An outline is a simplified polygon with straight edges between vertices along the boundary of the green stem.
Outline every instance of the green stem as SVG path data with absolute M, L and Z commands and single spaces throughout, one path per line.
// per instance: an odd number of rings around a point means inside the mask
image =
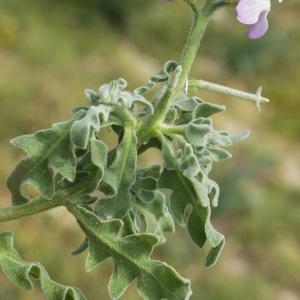
M 160 100 L 159 100 L 154 113 L 141 124 L 137 132 L 139 144 L 141 145 L 151 137 L 156 136 L 156 131 L 162 120 L 164 120 L 166 114 L 172 102 L 178 93 L 183 89 L 197 54 L 199 47 L 204 35 L 210 17 L 217 7 L 225 5 L 224 1 L 218 0 L 207 0 L 200 11 L 191 1 L 186 1 L 192 8 L 194 15 L 193 23 L 185 46 L 180 61 L 180 67 L 175 74 L 175 80 L 172 81 L 177 84 L 169 86 L 169 87 Z
M 194 13 L 194 18 L 192 26 L 180 60 L 180 64 L 182 67 L 182 71 L 179 78 L 177 86 L 175 90 L 175 95 L 184 88 L 186 81 L 190 72 L 195 59 L 202 40 L 208 24 L 210 17 L 215 10 L 219 7 L 224 6 L 229 4 L 223 0 L 206 0 L 204 5 L 202 9 L 198 10 L 193 4 L 190 4 Z
M 192 66 L 197 54 L 199 47 L 204 35 L 209 19 L 210 14 L 207 13 L 207 10 L 203 10 L 194 13 L 194 18 L 190 33 L 183 51 L 180 61 L 182 67 L 182 71 L 179 78 L 177 87 L 175 92 L 179 92 L 184 86 L 188 76 L 191 70 Z
M 184 134 L 187 127 L 187 125 L 170 126 L 166 125 L 162 125 L 159 129 L 160 129 L 160 132 L 167 134 L 180 134 L 178 135 Z
M 38 198 L 36 199 L 31 201 L 23 205 L 19 206 L 14 206 L 0 209 L 0 222 L 5 222 L 15 220 L 24 217 L 36 214 L 50 209 L 64 205 L 64 200 L 60 198 L 55 198 L 51 200 L 50 200 L 43 198 Z

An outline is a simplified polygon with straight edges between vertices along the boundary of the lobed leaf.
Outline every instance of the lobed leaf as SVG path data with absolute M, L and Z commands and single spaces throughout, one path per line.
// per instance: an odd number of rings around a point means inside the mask
M 130 124 L 124 128 L 124 134 L 122 142 L 118 146 L 116 157 L 112 164 L 106 169 L 103 180 L 111 189 L 112 193 L 111 195 L 99 200 L 96 206 L 96 213 L 101 216 L 122 218 L 132 207 L 132 196 L 130 192 L 130 188 L 135 181 L 136 177 L 137 149 L 137 140 L 134 125 Z
M 181 91 L 176 97 L 174 101 L 174 105 L 181 110 L 185 112 L 192 112 L 196 110 L 199 105 L 202 101 L 200 98 L 194 97 L 190 97 L 183 91 Z
M 20 161 L 16 168 L 7 179 L 7 185 L 12 195 L 12 200 L 14 205 L 21 205 L 27 202 L 30 198 L 24 191 L 24 186 L 29 185 L 38 191 L 40 195 L 48 199 L 52 199 L 55 191 L 54 176 L 55 171 L 69 181 L 74 181 L 76 172 L 76 167 L 77 163 L 73 145 L 70 139 L 69 133 L 72 125 L 72 121 L 68 122 L 60 123 L 56 124 L 50 129 L 39 131 L 33 134 L 21 136 L 16 138 L 11 141 L 12 144 L 27 152 L 28 158 Z
M 142 200 L 147 202 L 153 200 L 155 196 L 155 192 L 157 191 L 158 187 L 158 181 L 161 171 L 161 166 L 156 165 L 149 168 L 141 169 L 137 171 L 135 183 L 132 185 L 131 190 L 132 193 Z
M 161 176 L 160 183 L 160 187 L 172 190 L 170 202 L 170 208 L 175 218 L 180 225 L 185 225 L 187 223 L 189 232 L 193 240 L 199 247 L 203 247 L 206 241 L 207 241 L 211 244 L 212 248 L 209 253 L 206 262 L 206 266 L 209 267 L 215 264 L 223 248 L 225 241 L 224 236 L 215 230 L 210 221 L 211 214 L 211 210 L 209 201 L 207 188 L 193 177 L 184 176 L 180 170 L 169 170 L 165 169 Z M 192 205 L 192 210 L 187 221 L 185 214 L 187 205 Z
M 175 270 L 166 264 L 150 258 L 153 249 L 158 242 L 158 237 L 148 234 L 135 234 L 127 236 L 123 238 L 119 236 L 122 229 L 122 221 L 118 220 L 114 220 L 103 222 L 98 219 L 96 215 L 82 207 L 72 205 L 69 209 L 76 217 L 88 239 L 89 247 L 89 253 L 86 264 L 86 270 L 90 271 L 107 258 L 112 257 L 114 262 L 114 270 L 109 283 L 109 294 L 112 299 L 119 299 L 126 290 L 131 282 L 136 279 L 139 292 L 144 299 L 153 300 L 169 299 L 180 300 L 188 300 L 191 294 L 190 285 L 189 281 L 177 274 Z
M 154 199 L 151 201 L 144 201 L 138 198 L 135 199 L 134 205 L 142 215 L 144 219 L 146 227 L 144 232 L 155 235 L 159 237 L 159 243 L 161 244 L 165 242 L 165 238 L 164 233 L 167 232 L 175 232 L 175 227 L 173 219 L 169 211 L 166 201 L 165 195 L 157 190 L 154 195 Z
M 84 196 L 89 194 L 95 191 L 99 186 L 102 181 L 107 164 L 108 150 L 107 146 L 100 140 L 93 137 L 90 141 L 90 147 L 88 152 L 79 160 L 77 170 L 76 177 L 73 183 L 65 182 L 62 187 L 65 194 L 70 198 L 76 198 Z
M 213 130 L 211 124 L 207 123 L 208 119 L 200 118 L 195 120 L 194 120 L 187 125 L 185 133 L 187 138 L 187 139 L 191 144 L 195 146 L 202 147 L 206 146 L 207 142 L 207 137 Z
M 145 108 L 142 110 L 133 110 L 131 114 L 138 116 L 142 116 L 146 114 L 153 114 L 153 105 L 149 102 L 136 90 L 133 92 L 126 91 L 127 86 L 127 82 L 124 78 L 119 78 L 119 79 L 103 85 L 99 88 L 98 92 L 93 92 L 95 91 L 89 89 L 85 91 L 85 93 L 91 105 L 100 106 L 98 105 L 104 104 L 113 106 L 116 105 L 124 106 L 131 110 L 133 109 L 135 102 L 141 105 Z
M 137 234 L 141 232 L 141 224 L 140 215 L 139 215 L 137 210 L 133 209 L 132 209 L 121 219 L 124 224 L 123 225 L 122 235 L 125 237 L 126 236 L 133 234 Z
M 102 117 L 103 121 L 107 121 L 109 116 L 110 110 L 111 108 L 108 106 L 100 104 L 96 106 L 91 106 L 86 112 L 84 116 L 79 120 L 75 121 L 72 125 L 71 131 L 70 133 L 71 139 L 74 145 L 81 149 L 85 149 L 88 147 L 89 139 L 94 135 L 92 134 L 100 131 L 101 125 L 101 121 L 100 116 Z
M 51 279 L 45 269 L 40 263 L 34 262 L 26 262 L 20 257 L 13 244 L 13 234 L 8 232 L 2 232 L 0 235 L 0 267 L 9 280 L 21 288 L 28 290 L 32 290 L 33 286 L 30 277 L 40 280 L 41 288 L 48 300 L 87 300 L 86 298 L 79 289 L 59 284 Z
M 134 196 L 134 209 L 132 212 L 133 214 L 142 216 L 145 224 L 145 232 L 159 236 L 159 242 L 160 244 L 165 242 L 164 232 L 174 232 L 175 228 L 173 219 L 170 213 L 168 208 L 166 199 L 163 193 L 160 192 L 158 188 L 158 182 L 162 169 L 160 165 L 155 165 L 149 168 L 141 169 L 137 172 L 137 176 L 136 181 L 132 187 L 131 190 Z
M 175 61 L 169 61 L 164 64 L 162 71 L 159 74 L 151 76 L 147 84 L 136 89 L 135 88 L 134 94 L 138 94 L 142 95 L 150 91 L 155 85 L 155 84 L 160 83 L 168 82 L 169 78 L 169 75 L 178 67 L 178 63 Z
M 161 175 L 159 181 L 159 187 L 165 189 L 171 190 L 170 203 L 170 209 L 177 222 L 183 227 L 187 224 L 190 235 L 193 240 L 199 247 L 203 247 L 207 240 L 212 247 L 208 255 L 206 262 L 207 267 L 211 266 L 215 264 L 224 246 L 225 240 L 224 236 L 215 230 L 210 221 L 211 213 L 211 203 L 209 196 L 212 191 L 215 191 L 215 196 L 212 201 L 215 205 L 217 204 L 218 190 L 213 181 L 209 180 L 201 170 L 199 164 L 193 163 L 193 160 L 189 160 L 190 165 L 186 163 L 186 169 L 182 169 L 183 167 L 182 158 L 187 159 L 181 156 L 181 159 L 176 159 L 172 143 L 162 136 L 161 137 L 163 154 L 165 158 L 166 166 Z M 188 215 L 186 213 L 189 206 L 192 208 Z M 193 157 L 191 152 L 189 157 Z M 188 152 L 191 148 L 187 147 Z M 201 181 L 198 176 L 202 177 Z

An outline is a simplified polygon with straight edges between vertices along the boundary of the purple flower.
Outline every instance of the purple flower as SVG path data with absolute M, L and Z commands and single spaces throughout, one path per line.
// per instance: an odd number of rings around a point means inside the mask
M 252 39 L 256 39 L 259 38 L 265 34 L 268 28 L 268 23 L 267 16 L 271 9 L 271 0 L 240 0 L 236 8 L 238 21 L 242 23 L 250 26 L 250 27 L 247 33 L 248 37 Z M 280 3 L 283 0 L 279 0 Z

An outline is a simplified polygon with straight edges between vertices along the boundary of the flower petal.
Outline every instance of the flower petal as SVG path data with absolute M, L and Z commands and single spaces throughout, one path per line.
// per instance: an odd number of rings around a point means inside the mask
M 251 26 L 247 34 L 249 38 L 253 39 L 257 39 L 264 35 L 267 32 L 268 28 L 268 22 L 267 18 L 268 12 L 262 12 L 261 15 L 260 15 L 257 23 L 252 25 Z
M 244 24 L 251 25 L 256 24 L 259 20 L 260 17 L 263 12 L 269 12 L 271 8 L 271 4 L 270 0 L 240 0 L 236 8 L 238 21 Z

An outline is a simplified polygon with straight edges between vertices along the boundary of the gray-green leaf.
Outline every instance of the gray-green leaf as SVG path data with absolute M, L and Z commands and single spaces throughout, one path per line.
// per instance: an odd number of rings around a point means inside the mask
M 91 271 L 99 264 L 109 257 L 112 257 L 114 262 L 114 270 L 109 283 L 109 294 L 112 299 L 119 299 L 126 290 L 131 282 L 136 279 L 139 292 L 144 299 L 153 300 L 169 299 L 170 300 L 188 300 L 191 294 L 190 285 L 189 281 L 178 275 L 175 270 L 166 264 L 156 260 L 152 260 L 150 257 L 154 247 L 158 242 L 157 237 L 149 234 L 134 234 L 122 238 L 120 234 L 122 227 L 122 222 L 119 220 L 114 220 L 103 222 L 98 219 L 96 215 L 81 207 L 73 204 L 69 209 L 76 217 L 89 240 L 89 253 L 86 264 L 86 270 Z
M 206 138 L 208 134 L 209 133 L 213 131 L 212 126 L 203 122 L 196 122 L 199 120 L 192 121 L 194 122 L 189 123 L 186 129 L 186 136 L 188 140 L 192 145 L 196 146 L 201 147 L 205 146 L 207 141 Z
M 0 233 L 0 266 L 5 275 L 15 284 L 20 287 L 27 290 L 32 290 L 33 286 L 30 277 L 40 280 L 41 287 L 48 300 L 86 300 L 86 298 L 79 289 L 59 284 L 51 279 L 45 269 L 40 263 L 26 262 L 22 259 L 14 248 L 13 241 L 13 234 L 8 232 Z
M 210 103 L 204 102 L 202 104 L 201 102 L 194 112 L 194 118 L 206 117 L 205 118 L 212 116 L 212 115 L 220 112 L 224 112 L 226 108 L 224 105 L 218 105 Z
M 153 234 L 159 236 L 159 242 L 160 244 L 165 242 L 165 238 L 164 233 L 167 232 L 174 232 L 175 228 L 174 222 L 166 202 L 165 195 L 159 191 L 155 191 L 155 196 L 153 200 L 149 202 L 144 201 L 138 198 L 136 198 L 134 205 L 139 211 L 143 216 L 145 223 L 146 227 L 145 229 L 146 233 Z
M 131 188 L 132 192 L 136 194 L 140 199 L 146 201 L 150 201 L 154 199 L 155 195 L 155 193 L 158 187 L 158 182 L 157 184 L 161 171 L 161 167 L 156 165 L 149 168 L 139 170 L 136 175 L 136 180 L 132 187 Z
M 134 94 L 140 94 L 142 95 L 150 91 L 155 85 L 155 84 L 160 83 L 167 82 L 169 79 L 171 73 L 177 68 L 178 64 L 176 61 L 169 61 L 165 63 L 162 71 L 158 74 L 151 77 L 146 85 L 139 87 L 136 90 L 135 88 Z
M 177 170 L 169 170 L 165 169 L 161 175 L 160 182 L 160 187 L 163 188 L 170 189 L 172 192 L 170 200 L 170 208 L 175 218 L 180 225 L 184 225 L 188 222 L 188 229 L 192 239 L 199 247 L 203 247 L 207 240 L 212 246 L 206 261 L 206 266 L 211 266 L 215 264 L 224 245 L 224 236 L 215 230 L 210 221 L 211 211 L 207 187 L 199 182 L 195 177 L 190 177 L 183 175 L 181 171 Z M 191 205 L 193 209 L 189 216 L 188 221 L 185 214 L 187 205 Z
M 74 122 L 71 129 L 71 139 L 74 145 L 81 149 L 86 149 L 88 145 L 89 140 L 92 136 L 93 132 L 98 132 L 101 127 L 101 121 L 100 116 L 102 117 L 103 121 L 107 121 L 109 116 L 110 111 L 110 107 L 102 104 L 96 106 L 92 106 L 87 110 L 85 114 L 81 119 Z
M 50 129 L 39 131 L 33 134 L 18 137 L 12 140 L 11 143 L 25 151 L 29 157 L 21 161 L 16 168 L 7 179 L 7 185 L 12 195 L 14 205 L 20 205 L 26 203 L 30 198 L 24 191 L 24 186 L 29 185 L 35 189 L 44 197 L 51 200 L 55 192 L 54 179 L 54 170 L 71 182 L 75 180 L 76 164 L 77 164 L 73 146 L 70 139 L 69 132 L 73 121 L 56 124 Z
M 130 191 L 131 186 L 135 182 L 136 172 L 137 150 L 137 140 L 135 130 L 133 124 L 131 124 L 125 128 L 123 139 L 118 147 L 116 157 L 113 163 L 106 169 L 103 181 L 111 187 L 112 191 L 112 195 L 100 200 L 97 204 L 96 209 L 97 214 L 101 216 L 107 216 L 121 218 L 125 215 L 132 206 L 132 197 Z
M 87 195 L 95 191 L 98 187 L 102 180 L 104 175 L 104 171 L 107 165 L 108 148 L 102 141 L 97 139 L 93 137 L 90 142 L 90 152 L 86 153 L 79 162 L 78 165 L 75 181 L 70 184 L 65 184 L 64 188 L 64 192 L 69 196 L 67 197 L 77 198 L 82 196 Z

